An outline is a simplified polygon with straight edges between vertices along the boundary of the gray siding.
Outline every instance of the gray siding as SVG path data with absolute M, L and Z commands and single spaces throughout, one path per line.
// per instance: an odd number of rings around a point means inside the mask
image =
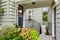
M 16 14 L 14 13 L 16 12 L 15 9 L 15 0 L 11 1 L 13 0 L 1 0 L 2 4 L 1 4 L 4 9 L 4 11 L 3 15 L 0 15 L 0 27 L 2 24 L 9 23 L 15 23 L 16 20 L 15 19 L 16 15 L 15 17 Z
M 49 33 L 52 34 L 52 9 L 50 8 L 48 12 L 48 22 L 49 24 L 48 23 L 49 27 Z
M 7 0 L 2 0 L 4 1 L 1 1 L 2 8 L 4 8 L 4 12 L 3 15 L 0 15 L 0 25 L 1 25 L 7 22 Z
M 30 21 L 26 20 L 26 22 L 25 27 L 28 28 L 35 28 L 38 34 L 40 33 L 40 30 L 41 24 L 34 20 Z
M 60 3 L 59 3 L 56 8 L 56 34 L 57 40 L 60 40 Z
M 16 16 L 15 11 L 15 0 L 11 1 L 13 0 L 9 0 L 9 9 L 7 10 L 9 10 L 8 14 L 9 12 L 8 16 L 10 17 L 8 17 L 9 23 L 15 23 L 15 14 Z

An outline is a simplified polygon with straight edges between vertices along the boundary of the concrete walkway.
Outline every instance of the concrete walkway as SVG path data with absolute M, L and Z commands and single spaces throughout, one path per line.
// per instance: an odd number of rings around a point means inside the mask
M 39 36 L 39 40 L 52 40 L 52 37 L 49 35 L 42 34 Z
M 45 26 L 46 25 L 42 25 L 42 33 L 39 37 L 39 40 L 52 40 L 52 36 L 50 35 L 45 35 L 45 31 L 46 33 L 45 29 L 46 31 Z

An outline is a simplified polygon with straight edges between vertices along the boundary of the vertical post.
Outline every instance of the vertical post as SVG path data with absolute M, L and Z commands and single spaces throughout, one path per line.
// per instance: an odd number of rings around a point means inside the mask
M 7 0 L 7 23 L 9 23 L 9 0 Z
M 23 12 L 24 10 L 23 17 L 23 27 L 25 27 L 25 9 L 26 11 L 25 7 L 24 9 Z
M 18 25 L 18 5 L 16 3 L 16 21 Z
M 54 9 L 54 30 L 55 40 L 56 38 L 56 6 Z
M 52 11 L 52 34 L 53 40 L 56 40 L 56 7 L 54 7 Z
M 15 0 L 14 0 L 15 4 L 15 23 L 17 23 L 17 18 L 16 20 L 17 16 L 16 17 L 17 14 L 17 10 L 16 12 L 17 8 L 16 5 L 17 5 Z

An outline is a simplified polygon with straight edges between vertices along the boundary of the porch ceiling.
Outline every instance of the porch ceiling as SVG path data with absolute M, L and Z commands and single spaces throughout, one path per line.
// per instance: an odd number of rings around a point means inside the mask
M 26 8 L 34 8 L 45 7 L 51 6 L 51 4 L 53 0 L 17 0 L 16 3 L 21 5 Z M 37 3 L 34 5 L 33 6 L 32 2 L 33 2 Z

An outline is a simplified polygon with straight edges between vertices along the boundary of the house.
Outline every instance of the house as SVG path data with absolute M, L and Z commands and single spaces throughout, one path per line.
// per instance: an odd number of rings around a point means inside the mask
M 30 9 L 26 9 L 26 11 L 25 11 L 23 19 L 24 19 L 23 22 L 23 27 L 30 28 L 35 28 L 39 34 L 40 32 L 40 28 L 42 25 L 42 12 L 43 12 L 42 8 L 34 8 Z
M 15 4 L 16 6 L 15 0 L 1 0 L 1 5 L 4 10 L 4 12 L 1 16 L 0 14 L 0 26 L 6 23 L 12 23 L 12 24 L 16 23 L 16 8 Z
M 31 17 L 31 19 L 34 20 L 42 25 L 42 11 L 43 13 L 42 8 L 34 8 L 32 9 L 27 9 L 24 14 L 25 21 L 24 19 L 25 23 L 25 24 L 29 24 L 27 22 L 29 18 L 30 15 Z M 30 27 L 32 26 L 32 24 L 30 25 L 29 23 L 30 26 L 25 25 L 23 26 Z M 30 10 L 31 13 L 29 13 Z M 39 16 L 40 16 L 40 17 L 39 18 Z
M 49 17 L 49 22 L 48 20 L 49 24 L 49 29 L 50 27 L 49 31 L 52 35 L 53 38 L 56 38 L 56 40 L 60 40 L 60 0 L 1 0 L 2 3 L 1 4 L 4 9 L 4 11 L 3 15 L 0 15 L 0 27 L 2 24 L 9 23 L 13 24 L 18 23 L 18 5 L 22 5 L 24 9 L 23 10 L 24 13 L 26 10 L 27 9 L 37 8 L 44 7 L 50 7 L 49 12 L 48 10 L 49 15 L 48 13 Z M 55 4 L 54 5 L 54 3 L 55 3 Z M 23 15 L 24 17 L 24 14 Z
M 52 35 L 53 38 L 54 36 L 56 40 L 60 40 L 60 29 L 59 31 L 60 27 L 60 0 L 54 0 L 55 2 L 55 4 L 51 7 L 50 8 L 48 12 L 49 17 L 48 21 L 49 19 L 49 26 L 50 30 L 49 30 Z

